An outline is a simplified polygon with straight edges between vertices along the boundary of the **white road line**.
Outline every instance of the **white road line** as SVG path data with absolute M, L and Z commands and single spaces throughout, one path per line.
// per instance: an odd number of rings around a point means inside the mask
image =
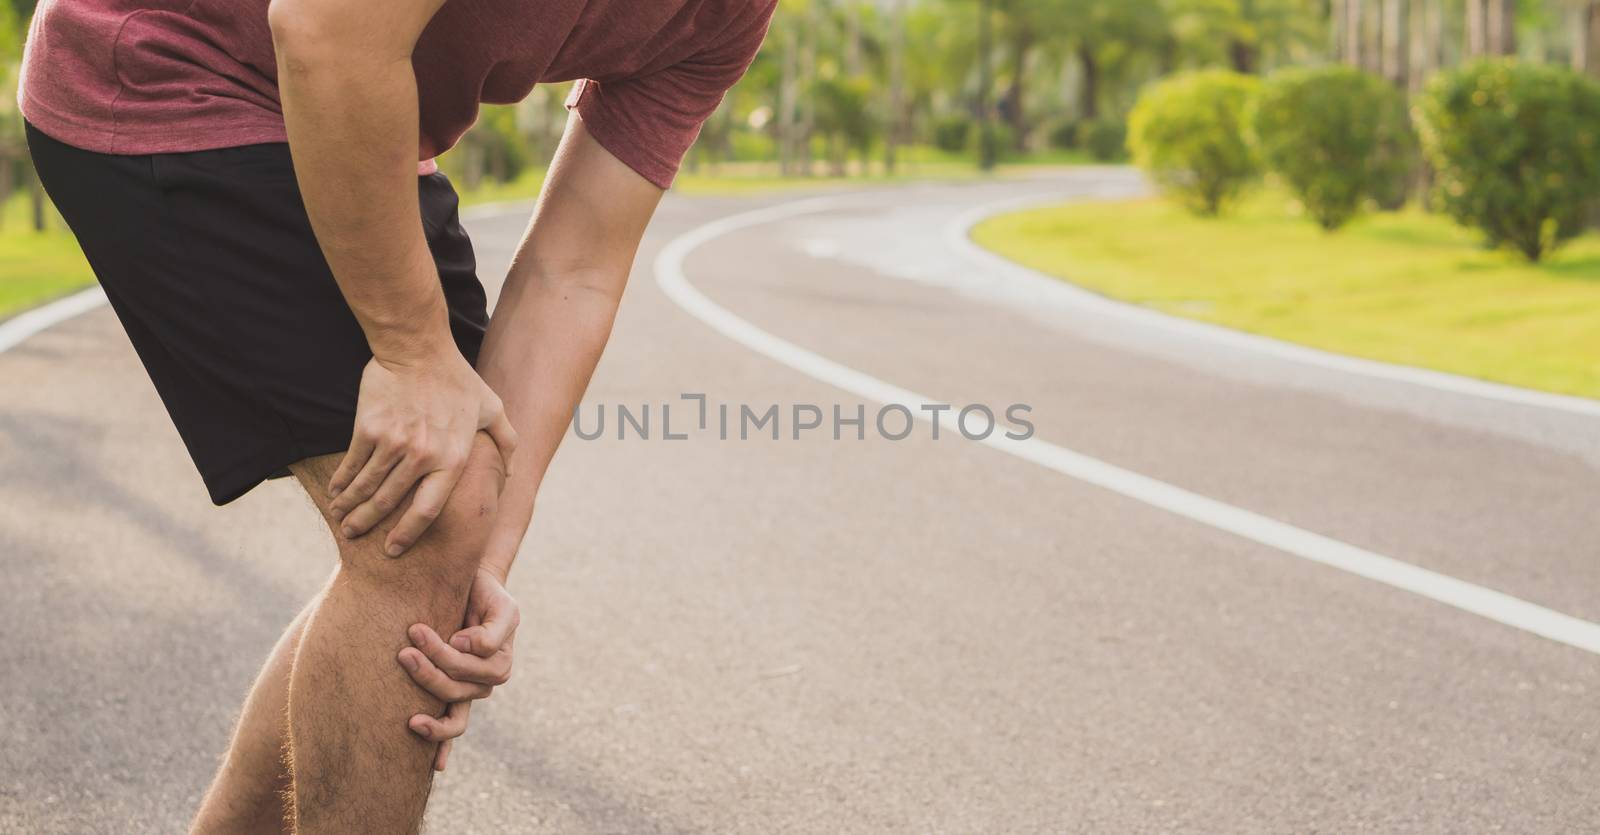
M 98 287 L 93 287 L 22 313 L 0 322 L 0 353 L 7 351 L 40 332 L 64 321 L 99 307 L 107 303 L 106 294 Z
M 1041 440 L 1012 441 L 999 434 L 981 443 L 1002 452 L 1177 515 L 1316 563 L 1373 580 L 1591 653 L 1600 654 L 1600 625 L 1567 615 L 1518 598 L 1369 551 L 1221 502 Z M 919 408 L 923 404 L 948 403 L 894 385 L 838 363 L 763 330 L 713 302 L 689 282 L 685 270 L 686 257 L 702 245 L 729 233 L 831 208 L 846 202 L 847 198 L 825 196 L 738 214 L 700 226 L 670 241 L 658 254 L 653 267 L 659 286 L 674 303 L 716 331 L 758 353 L 813 378 L 875 403 L 902 405 L 923 421 L 930 413 Z
M 1114 300 L 1013 262 L 972 242 L 971 230 L 984 221 L 1002 213 L 1065 203 L 1060 195 L 1048 198 L 1033 197 L 1003 201 L 974 209 L 955 218 L 942 233 L 948 246 L 975 264 L 1008 277 L 1054 304 L 1072 307 L 1139 325 L 1263 354 L 1290 361 L 1356 375 L 1392 381 L 1467 396 L 1600 418 L 1600 401 L 1522 388 L 1453 374 L 1343 355 L 1164 313 L 1149 308 Z

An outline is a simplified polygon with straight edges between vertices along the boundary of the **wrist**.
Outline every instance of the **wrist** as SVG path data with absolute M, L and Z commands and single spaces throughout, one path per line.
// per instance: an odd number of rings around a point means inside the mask
M 487 574 L 504 587 L 508 581 L 511 564 L 508 562 L 501 564 L 486 557 L 479 563 L 478 572 Z
M 459 353 L 450 330 L 447 310 L 441 297 L 424 312 L 406 320 L 373 323 L 368 329 L 368 341 L 375 359 L 387 367 L 404 367 L 430 364 Z

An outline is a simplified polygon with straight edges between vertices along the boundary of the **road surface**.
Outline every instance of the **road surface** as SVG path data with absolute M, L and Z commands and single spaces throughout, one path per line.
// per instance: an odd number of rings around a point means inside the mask
M 1140 188 L 1127 173 L 1107 169 L 1033 180 L 854 192 L 794 210 L 785 199 L 669 199 L 649 236 L 584 415 L 609 421 L 599 440 L 567 439 L 512 582 L 525 613 L 516 679 L 481 708 L 434 794 L 432 833 L 1600 832 L 1600 657 L 1580 645 L 1600 618 L 1600 416 L 1351 371 L 1062 301 L 970 253 L 957 239 L 963 216 L 1004 199 L 1113 196 Z M 0 833 L 164 833 L 180 831 L 197 803 L 258 663 L 333 561 L 318 518 L 290 483 L 272 483 L 225 510 L 212 509 L 113 315 L 103 307 L 61 323 L 0 355 Z M 1069 456 L 1056 468 L 927 425 L 894 442 L 870 424 L 880 408 L 838 375 L 961 405 L 1028 405 L 1036 441 Z M 1314 546 L 1425 569 L 1412 587 L 1316 561 L 1255 531 L 1301 531 Z M 500 275 L 526 209 L 484 212 L 470 221 L 487 281 Z M 739 406 L 780 407 L 781 435 L 738 439 Z M 638 413 L 652 406 L 651 438 L 616 439 L 617 406 Z M 831 437 L 833 407 L 868 415 L 867 439 Z M 1100 464 L 1145 479 L 1122 493 L 1078 476 Z M 1555 640 L 1518 625 L 1518 611 L 1565 615 Z M 818 406 L 825 426 L 792 439 L 794 406 Z M 1461 589 L 1500 592 L 1478 613 L 1459 606 Z M 1161 502 L 1174 494 L 1206 500 L 1189 516 Z M 711 411 L 705 431 L 684 394 L 704 394 Z M 715 407 L 732 406 L 731 438 L 721 440 Z M 663 439 L 661 404 L 671 405 L 676 440 Z

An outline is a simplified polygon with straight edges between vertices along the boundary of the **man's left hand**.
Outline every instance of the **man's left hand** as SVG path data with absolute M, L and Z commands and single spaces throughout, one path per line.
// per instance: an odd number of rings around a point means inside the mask
M 465 732 L 472 701 L 489 697 L 495 687 L 505 683 L 510 677 L 514 638 L 521 619 L 518 605 L 505 589 L 502 579 L 489 569 L 480 567 L 470 592 L 464 628 L 454 633 L 447 643 L 427 624 L 415 624 L 407 631 L 413 646 L 400 650 L 398 660 L 419 686 L 448 705 L 442 718 L 420 713 L 408 720 L 411 731 L 427 741 L 441 743 L 433 767 L 443 772 L 453 740 Z

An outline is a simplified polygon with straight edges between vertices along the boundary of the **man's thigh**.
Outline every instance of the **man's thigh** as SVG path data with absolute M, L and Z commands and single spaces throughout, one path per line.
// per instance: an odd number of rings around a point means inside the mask
M 361 375 L 372 354 L 323 256 L 304 209 L 287 145 L 268 144 L 185 153 L 126 156 L 91 153 L 54 140 L 29 126 L 27 136 L 40 179 L 73 230 L 131 339 L 216 503 L 228 503 L 268 478 L 286 474 L 292 462 L 337 452 L 350 443 Z M 469 241 L 458 220 L 456 198 L 447 179 L 438 175 L 418 179 L 421 218 L 440 277 L 457 346 L 471 362 L 476 356 L 488 316 Z

